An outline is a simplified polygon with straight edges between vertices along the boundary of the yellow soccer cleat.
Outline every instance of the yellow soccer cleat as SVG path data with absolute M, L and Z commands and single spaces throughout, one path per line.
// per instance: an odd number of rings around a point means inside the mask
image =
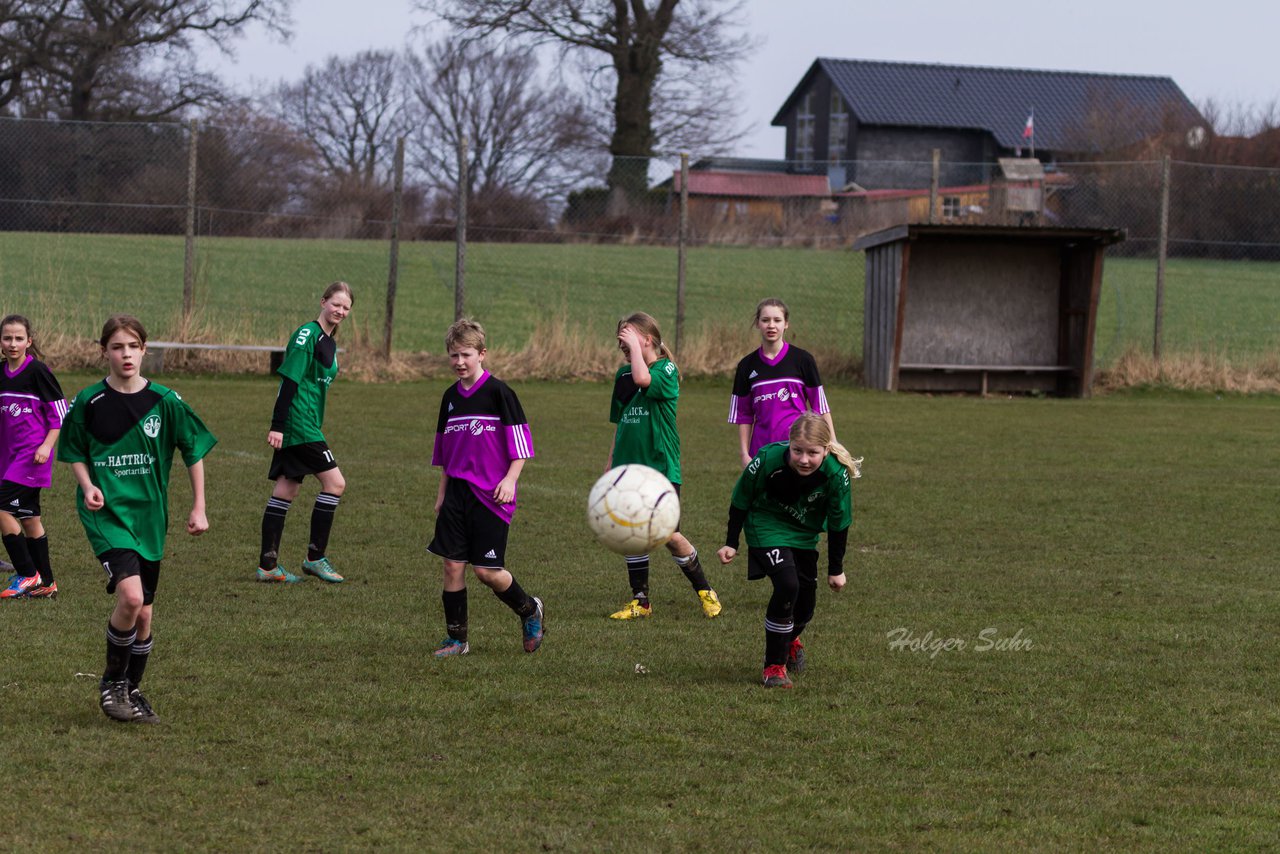
M 632 599 L 629 603 L 619 610 L 611 614 L 609 618 L 617 620 L 630 620 L 650 617 L 652 613 L 652 608 L 651 604 L 641 604 L 638 599 Z
M 722 610 L 722 606 L 714 590 L 709 589 L 707 590 L 698 591 L 698 595 L 704 615 L 708 618 L 713 618 L 719 615 Z

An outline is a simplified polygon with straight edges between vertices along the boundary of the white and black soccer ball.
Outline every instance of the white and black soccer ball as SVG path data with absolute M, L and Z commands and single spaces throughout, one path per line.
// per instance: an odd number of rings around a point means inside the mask
M 672 484 L 657 470 L 641 465 L 630 464 L 616 467 L 605 473 L 592 487 L 587 501 L 587 523 L 604 547 L 623 555 L 646 554 L 669 540 L 679 524 L 680 514 L 679 498 Z

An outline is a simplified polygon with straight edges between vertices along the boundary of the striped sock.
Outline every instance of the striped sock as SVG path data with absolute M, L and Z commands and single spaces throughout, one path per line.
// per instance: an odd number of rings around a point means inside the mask
M 286 516 L 291 506 L 290 500 L 272 496 L 268 501 L 264 512 L 261 531 L 262 535 L 259 567 L 268 571 L 276 568 L 278 561 L 278 553 Z
M 325 492 L 321 492 L 317 496 L 311 519 L 311 534 L 308 549 L 308 561 L 315 561 L 325 556 L 327 552 L 327 546 L 335 514 L 340 500 L 340 496 Z
M 649 580 L 650 562 L 649 555 L 625 556 L 629 579 L 633 595 L 642 605 L 647 605 L 649 597 Z

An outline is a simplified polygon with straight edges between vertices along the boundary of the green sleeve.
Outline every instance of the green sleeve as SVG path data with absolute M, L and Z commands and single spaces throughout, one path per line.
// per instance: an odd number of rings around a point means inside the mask
M 755 456 L 739 477 L 732 494 L 731 505 L 741 510 L 749 510 L 754 499 L 760 490 L 760 486 L 763 482 L 765 465 L 763 451 Z
M 182 456 L 184 463 L 189 467 L 202 459 L 216 444 L 217 440 L 190 406 L 175 394 L 174 396 L 173 413 L 178 425 L 175 435 L 175 443 Z
M 57 451 L 57 460 L 64 463 L 89 462 L 89 451 L 81 401 L 79 396 L 73 400 L 72 405 L 64 420 L 59 437 Z
M 832 494 L 827 506 L 827 519 L 826 530 L 831 531 L 837 531 L 850 527 L 852 520 L 851 495 L 851 482 L 848 469 L 836 460 L 836 471 L 831 473 L 830 478 L 832 485 Z
M 301 384 L 306 374 L 306 369 L 312 359 L 317 334 L 313 324 L 306 324 L 298 329 L 287 345 L 284 359 L 277 373 L 297 383 Z
M 652 400 L 673 400 L 679 397 L 679 373 L 675 363 L 667 359 L 656 361 L 650 368 L 651 381 L 645 395 Z

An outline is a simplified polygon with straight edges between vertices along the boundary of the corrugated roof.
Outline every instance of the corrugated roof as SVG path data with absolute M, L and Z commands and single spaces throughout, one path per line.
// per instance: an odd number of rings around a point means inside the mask
M 1134 140 L 1159 130 L 1169 110 L 1184 124 L 1204 124 L 1204 119 L 1170 77 L 1080 72 L 818 58 L 771 123 L 782 126 L 793 103 L 806 89 L 819 68 L 833 81 L 858 123 L 869 125 L 987 130 L 1003 148 L 1027 147 L 1022 133 L 1031 110 L 1035 113 L 1035 147 L 1053 150 L 1069 150 L 1092 111 L 1105 110 L 1132 124 Z
M 826 197 L 831 193 L 827 177 L 822 175 L 796 175 L 783 173 L 707 171 L 691 171 L 689 173 L 689 190 L 690 194 L 738 197 Z M 680 173 L 676 172 L 672 185 L 675 191 L 679 193 L 681 185 Z

